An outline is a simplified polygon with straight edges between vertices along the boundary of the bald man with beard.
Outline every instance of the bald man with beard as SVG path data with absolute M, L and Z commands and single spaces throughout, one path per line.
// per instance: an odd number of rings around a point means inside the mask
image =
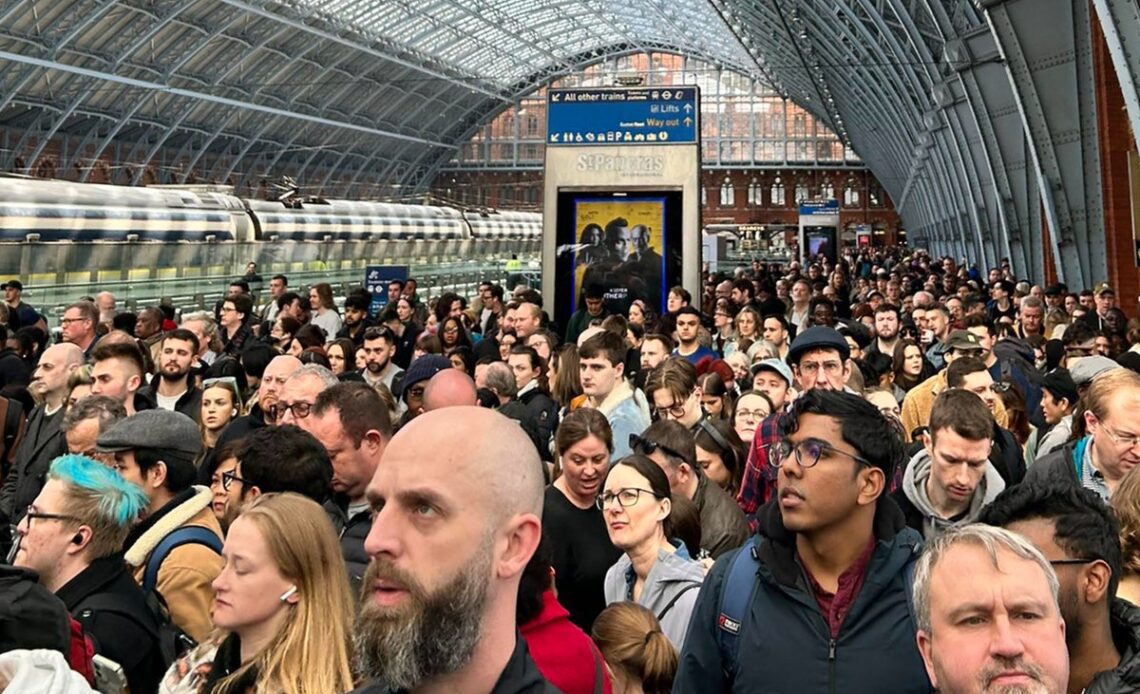
M 494 411 L 476 407 L 453 407 L 443 411 L 429 411 L 410 421 L 391 439 L 366 493 L 375 515 L 364 547 L 371 559 L 362 587 L 362 604 L 355 634 L 359 668 L 367 683 L 354 694 L 379 694 L 390 691 L 512 692 L 546 694 L 558 691 L 539 673 L 516 626 L 516 602 L 521 574 L 540 542 L 544 479 L 536 451 L 516 424 Z

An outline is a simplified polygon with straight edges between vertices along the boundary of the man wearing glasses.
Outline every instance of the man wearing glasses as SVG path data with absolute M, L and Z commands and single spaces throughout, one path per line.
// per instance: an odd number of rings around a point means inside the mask
M 1083 398 L 1086 408 L 1083 414 L 1086 435 L 1038 459 L 1027 474 L 1025 483 L 1046 481 L 1083 487 L 1094 492 L 1103 500 L 1108 501 L 1125 474 L 1140 462 L 1140 425 L 1135 414 L 1140 411 L 1140 375 L 1123 367 L 1102 373 L 1093 379 Z
M 1110 510 L 1094 492 L 1065 483 L 1044 480 L 1037 484 L 1026 483 L 1008 490 L 982 512 L 981 521 L 1023 536 L 1048 560 L 1057 576 L 1060 611 L 1064 622 L 1070 665 L 1067 692 L 1121 692 L 1134 690 L 1140 663 L 1140 609 L 1115 595 L 1123 571 L 1118 522 Z
M 84 353 L 84 357 L 89 359 L 92 350 L 98 339 L 96 330 L 99 320 L 99 312 L 93 303 L 86 301 L 80 301 L 70 305 L 66 308 L 60 321 L 61 340 L 77 345 Z
M 805 392 L 813 389 L 843 391 L 850 373 L 850 347 L 837 330 L 822 326 L 812 326 L 800 332 L 793 341 L 786 360 L 791 367 L 799 392 Z M 758 523 L 757 512 L 774 494 L 776 483 L 775 469 L 768 465 L 767 448 L 781 439 L 780 425 L 786 413 L 774 410 L 772 415 L 765 419 L 756 431 L 749 453 L 737 502 L 745 514 L 751 528 L 755 529 Z
M 143 592 L 127 571 L 121 549 L 126 536 L 146 504 L 146 497 L 140 490 L 100 463 L 77 454 L 57 458 L 50 468 L 45 485 L 18 525 L 19 543 L 12 564 L 37 571 L 40 584 L 57 596 L 91 639 L 97 653 L 122 666 L 131 692 L 154 692 L 166 668 L 159 645 L 159 624 L 148 606 Z
M 670 357 L 649 372 L 646 378 L 645 392 L 649 399 L 653 412 L 658 420 L 669 419 L 677 422 L 691 432 L 705 416 L 701 403 L 702 392 L 697 383 L 697 373 L 692 363 L 682 357 Z
M 210 613 L 214 592 L 211 584 L 224 565 L 220 554 L 222 535 L 221 528 L 211 508 L 212 494 L 210 488 L 193 486 L 198 473 L 196 462 L 202 451 L 201 434 L 193 421 L 179 413 L 155 408 L 124 418 L 97 438 L 97 451 L 113 454 L 113 467 L 125 480 L 138 486 L 147 497 L 144 520 L 133 527 L 124 544 L 126 562 L 145 591 L 157 591 L 165 600 L 174 624 L 200 644 L 212 630 Z M 176 534 L 187 542 L 172 547 L 163 541 Z
M 995 382 L 1007 381 L 1016 384 L 1026 399 L 1026 410 L 1030 420 L 1036 426 L 1041 427 L 1045 425 L 1040 407 L 1041 389 L 1039 383 L 1030 382 L 1028 374 L 1035 370 L 1032 355 L 1027 359 L 1016 352 L 1009 341 L 998 343 L 993 322 L 983 316 L 966 318 L 966 327 L 969 332 L 977 337 L 984 350 L 981 357 Z M 1000 346 L 1000 350 L 996 350 L 994 346 Z
M 875 407 L 852 393 L 814 388 L 799 396 L 781 428 L 783 436 L 770 446 L 765 463 L 777 471 L 777 495 L 760 512 L 758 535 L 746 546 L 721 558 L 706 578 L 696 604 L 673 690 L 680 692 L 821 692 L 916 694 L 932 691 L 917 645 L 909 605 L 910 578 L 921 541 L 892 500 L 882 498 L 904 448 L 889 424 Z
M 328 369 L 318 364 L 306 364 L 294 371 L 287 379 L 281 391 L 280 397 L 272 407 L 270 415 L 277 425 L 292 424 L 308 432 L 311 423 L 309 417 L 312 408 L 321 392 L 339 383 L 337 377 Z

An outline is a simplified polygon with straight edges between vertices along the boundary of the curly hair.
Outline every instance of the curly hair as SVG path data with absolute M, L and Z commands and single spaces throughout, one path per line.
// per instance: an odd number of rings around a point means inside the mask
M 1128 472 L 1121 481 L 1111 500 L 1111 504 L 1120 524 L 1121 563 L 1124 575 L 1140 575 L 1140 466 Z

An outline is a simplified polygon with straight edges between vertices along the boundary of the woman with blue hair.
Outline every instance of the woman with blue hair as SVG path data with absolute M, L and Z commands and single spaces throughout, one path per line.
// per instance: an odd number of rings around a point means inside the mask
M 45 485 L 17 527 L 18 539 L 13 564 L 37 571 L 40 583 L 58 596 L 91 639 L 97 653 L 121 666 L 131 692 L 154 692 L 164 671 L 158 620 L 147 604 L 144 593 L 127 569 L 121 552 L 125 539 L 148 502 L 142 491 L 110 468 L 82 455 L 65 455 L 52 462 Z

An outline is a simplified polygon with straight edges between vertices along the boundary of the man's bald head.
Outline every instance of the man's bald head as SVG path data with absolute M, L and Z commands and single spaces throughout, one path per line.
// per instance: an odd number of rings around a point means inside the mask
M 450 407 L 465 406 L 475 406 L 477 402 L 477 395 L 474 382 L 467 374 L 457 369 L 449 368 L 436 373 L 429 381 L 424 391 L 423 400 L 423 408 L 424 412 Z
M 55 344 L 47 348 L 41 357 L 41 361 L 50 353 L 51 359 L 60 364 L 71 367 L 77 367 L 85 364 L 85 358 L 83 350 L 73 343 L 64 342 Z
M 446 409 L 426 412 L 403 426 L 389 443 L 380 467 L 406 466 L 406 474 L 422 474 L 426 480 L 432 476 L 425 468 L 429 457 L 473 499 L 479 497 L 488 512 L 499 511 L 500 517 L 521 513 L 533 513 L 541 518 L 544 490 L 542 466 L 534 445 L 516 422 L 493 410 L 474 406 L 454 406 Z M 471 445 L 475 441 L 486 442 L 490 445 Z
M 280 396 L 281 391 L 286 381 L 292 373 L 298 370 L 302 365 L 299 359 L 290 355 L 279 355 L 269 362 L 265 370 L 259 385 L 258 396 L 258 403 L 263 413 L 267 413 L 272 406 L 276 403 Z

